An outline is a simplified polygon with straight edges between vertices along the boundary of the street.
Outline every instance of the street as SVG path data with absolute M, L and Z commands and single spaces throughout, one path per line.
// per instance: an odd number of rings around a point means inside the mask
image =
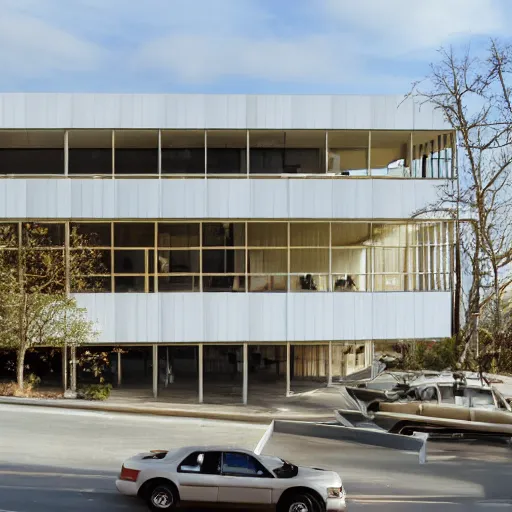
M 143 504 L 118 494 L 114 486 L 114 480 L 124 459 L 140 451 L 194 444 L 225 444 L 253 449 L 266 428 L 262 425 L 75 411 L 3 405 L 0 410 L 0 512 L 126 511 L 133 512 L 147 510 Z M 275 434 L 263 452 L 282 456 L 296 463 L 335 470 L 340 473 L 349 496 L 350 510 L 389 512 L 449 510 L 474 511 L 512 508 L 512 449 L 507 445 L 463 442 L 429 442 L 428 464 L 419 465 L 417 457 L 400 452 L 345 443 Z

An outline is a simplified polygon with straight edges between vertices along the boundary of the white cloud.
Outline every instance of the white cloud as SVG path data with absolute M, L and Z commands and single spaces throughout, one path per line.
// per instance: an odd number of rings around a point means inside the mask
M 0 65 L 3 82 L 7 78 L 35 78 L 47 75 L 56 71 L 90 71 L 95 70 L 101 58 L 102 52 L 98 46 L 77 36 L 70 32 L 59 28 L 26 12 L 23 8 L 18 8 L 7 0 L 0 8 Z M 26 7 L 21 0 L 19 7 Z
M 349 27 L 363 47 L 370 48 L 377 53 L 390 56 L 403 54 L 426 49 L 433 49 L 465 36 L 501 35 L 510 30 L 510 25 L 507 21 L 506 11 L 507 7 L 505 0 L 432 0 L 426 1 L 408 0 L 325 0 L 326 15 Z

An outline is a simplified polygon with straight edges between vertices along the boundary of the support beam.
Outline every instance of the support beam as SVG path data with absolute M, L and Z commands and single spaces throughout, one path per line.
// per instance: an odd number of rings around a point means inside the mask
M 158 369 L 159 371 L 158 364 L 158 345 L 153 345 L 152 348 L 152 356 L 153 378 L 153 397 L 156 398 L 158 397 Z
M 332 386 L 332 341 L 329 341 L 328 350 L 328 381 L 327 383 L 328 387 Z
M 122 382 L 122 368 L 121 366 L 122 362 L 121 351 L 120 349 L 117 353 L 117 386 L 120 387 Z
M 248 344 L 244 342 L 243 347 L 243 404 L 247 406 L 248 398 Z
M 203 365 L 204 347 L 201 343 L 198 347 L 198 402 L 203 404 L 204 399 L 203 388 L 204 370 Z
M 375 354 L 375 345 L 373 340 L 371 340 L 370 345 L 370 351 L 371 371 L 371 379 L 375 378 L 376 376 Z
M 289 341 L 286 346 L 286 397 L 290 396 L 291 392 L 291 363 L 290 359 L 291 355 L 291 345 Z

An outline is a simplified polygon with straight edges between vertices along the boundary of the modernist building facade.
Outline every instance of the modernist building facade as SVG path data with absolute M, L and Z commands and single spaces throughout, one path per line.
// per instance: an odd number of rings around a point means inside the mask
M 451 335 L 454 230 L 452 220 L 417 214 L 437 199 L 441 185 L 455 178 L 454 134 L 438 112 L 430 106 L 398 97 L 376 96 L 141 95 L 79 94 L 4 94 L 0 96 L 0 222 L 22 226 L 29 221 L 49 226 L 53 249 L 67 254 L 84 249 L 73 245 L 69 233 L 83 233 L 102 262 L 101 270 L 81 281 L 88 283 L 77 291 L 70 277 L 68 287 L 100 330 L 99 344 L 124 348 L 147 347 L 152 352 L 154 393 L 158 393 L 160 347 L 189 347 L 189 355 L 174 361 L 175 372 L 188 363 L 197 379 L 198 400 L 204 400 L 204 373 L 229 368 L 232 347 L 236 347 L 243 399 L 247 402 L 250 373 L 256 368 L 283 376 L 289 393 L 292 377 L 324 377 L 329 380 L 371 363 L 373 341 L 439 339 Z

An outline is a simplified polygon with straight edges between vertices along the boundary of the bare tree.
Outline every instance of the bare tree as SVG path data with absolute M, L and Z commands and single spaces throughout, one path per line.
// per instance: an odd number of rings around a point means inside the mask
M 27 351 L 36 347 L 59 347 L 67 345 L 75 347 L 88 341 L 93 341 L 96 335 L 92 324 L 86 318 L 85 310 L 78 308 L 75 301 L 69 294 L 71 287 L 76 291 L 83 289 L 88 285 L 88 276 L 104 272 L 100 253 L 89 248 L 91 244 L 89 238 L 73 230 L 69 235 L 68 245 L 62 239 L 58 240 L 49 231 L 48 226 L 32 223 L 24 224 L 0 224 L 0 346 L 16 350 L 17 358 L 17 379 L 19 388 L 23 390 L 24 380 L 25 356 Z
M 444 186 L 439 203 L 430 208 L 448 210 L 456 220 L 460 216 L 468 222 L 461 222 L 458 237 L 462 253 L 462 262 L 467 264 L 467 276 L 471 282 L 467 295 L 465 324 L 461 332 L 461 363 L 466 362 L 477 332 L 477 318 L 483 310 L 492 310 L 492 337 L 498 337 L 503 329 L 501 314 L 503 293 L 512 281 L 510 269 L 512 258 L 512 155 L 511 143 L 512 123 L 511 81 L 512 48 L 492 39 L 484 56 L 472 56 L 470 49 L 459 56 L 452 48 L 439 50 L 440 60 L 431 66 L 431 71 L 426 81 L 415 85 L 414 93 L 440 109 L 457 133 L 458 161 L 458 181 Z M 462 274 L 459 273 L 457 286 L 462 287 Z

